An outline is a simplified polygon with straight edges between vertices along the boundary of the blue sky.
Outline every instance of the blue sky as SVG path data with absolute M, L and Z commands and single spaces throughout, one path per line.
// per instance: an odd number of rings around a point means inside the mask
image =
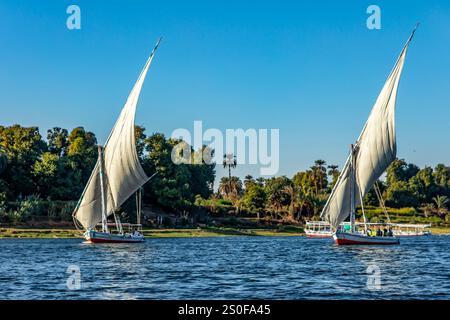
M 175 128 L 193 129 L 193 120 L 202 120 L 204 128 L 280 128 L 280 174 L 291 176 L 296 172 L 308 168 L 315 159 L 321 158 L 341 166 L 346 159 L 349 144 L 356 139 L 382 86 L 411 30 L 417 21 L 422 22 L 409 51 L 398 93 L 396 120 L 398 156 L 421 166 L 442 162 L 450 164 L 450 2 L 445 0 L 421 1 L 139 1 L 17 1 L 1 0 L 0 5 L 0 125 L 38 125 L 43 135 L 48 127 L 59 126 L 70 128 L 81 126 L 96 133 L 100 142 L 104 142 L 157 37 L 164 37 L 141 94 L 136 122 L 145 126 L 148 134 L 156 131 L 170 135 Z M 67 30 L 66 25 L 66 9 L 71 3 L 81 7 L 81 30 Z M 381 30 L 366 29 L 367 8 L 372 3 L 381 7 Z M 241 166 L 234 172 L 241 177 L 248 173 L 258 176 L 258 166 Z M 218 166 L 218 176 L 225 172 Z

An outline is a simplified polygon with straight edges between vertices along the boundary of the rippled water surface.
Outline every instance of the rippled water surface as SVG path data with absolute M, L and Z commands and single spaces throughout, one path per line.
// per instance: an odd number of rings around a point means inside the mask
M 0 293 L 2 299 L 251 299 L 255 298 L 282 299 L 450 299 L 450 236 L 431 236 L 419 238 L 402 239 L 400 246 L 334 246 L 329 239 L 310 239 L 303 237 L 233 237 L 148 239 L 145 244 L 121 245 L 96 245 L 82 244 L 80 239 L 0 239 Z M 72 264 L 80 267 L 81 289 L 69 290 L 66 283 L 69 276 L 66 269 Z M 378 270 L 380 275 L 378 288 L 376 279 L 368 276 L 376 274 Z

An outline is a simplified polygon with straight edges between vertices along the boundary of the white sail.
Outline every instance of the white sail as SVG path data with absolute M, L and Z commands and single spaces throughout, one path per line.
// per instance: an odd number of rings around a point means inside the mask
M 388 78 L 375 103 L 368 119 L 354 147 L 355 174 L 354 197 L 352 197 L 352 188 L 353 180 L 350 176 L 351 170 L 351 155 L 347 160 L 335 186 L 322 211 L 321 218 L 330 223 L 333 227 L 337 228 L 350 214 L 352 206 L 352 201 L 354 201 L 354 207 L 360 204 L 360 200 L 367 194 L 375 182 L 383 173 L 396 157 L 395 116 L 395 105 L 398 86 L 409 44 L 414 34 L 413 31 Z
M 149 180 L 140 163 L 136 148 L 135 133 L 135 125 L 134 123 L 137 103 L 142 86 L 156 50 L 159 44 L 159 40 L 147 61 L 124 106 L 118 119 L 115 124 L 103 149 L 104 168 L 103 166 L 106 214 L 110 215 L 135 192 Z M 74 217 L 82 224 L 85 229 L 91 229 L 102 220 L 102 191 L 100 185 L 100 164 L 98 160 L 79 202 L 74 212 Z

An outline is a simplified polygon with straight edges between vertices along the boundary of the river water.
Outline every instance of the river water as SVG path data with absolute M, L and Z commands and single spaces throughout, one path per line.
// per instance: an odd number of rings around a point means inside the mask
M 304 237 L 222 237 L 200 238 L 170 238 L 148 239 L 144 244 L 102 245 L 83 244 L 81 239 L 0 239 L 0 299 L 450 299 L 450 236 L 430 236 L 414 238 L 402 238 L 400 246 L 334 246 L 330 239 L 311 239 Z

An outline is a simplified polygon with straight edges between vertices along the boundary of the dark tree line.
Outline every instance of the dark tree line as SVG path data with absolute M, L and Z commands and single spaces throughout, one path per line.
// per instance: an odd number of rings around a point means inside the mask
M 236 212 L 246 211 L 258 215 L 268 215 L 273 218 L 295 221 L 307 218 L 318 217 L 340 173 L 336 165 L 326 165 L 325 160 L 318 160 L 307 170 L 298 172 L 291 178 L 284 176 L 265 179 L 261 178 L 255 179 L 251 176 L 246 176 L 243 182 L 239 177 L 223 177 L 220 182 L 217 197 L 229 201 L 235 208 Z M 386 206 L 392 208 L 413 208 L 428 215 L 436 215 L 443 219 L 450 220 L 450 215 L 447 211 L 450 207 L 450 167 L 440 164 L 433 168 L 427 167 L 421 169 L 414 164 L 408 163 L 401 159 L 396 159 L 387 170 L 386 181 L 377 181 Z M 381 205 L 373 188 L 364 199 L 364 204 L 368 207 L 372 206 L 377 207 Z
M 157 133 L 147 136 L 143 127 L 136 126 L 137 151 L 147 175 L 157 174 L 144 188 L 144 203 L 156 205 L 169 210 L 182 211 L 193 206 L 203 206 L 213 212 L 222 204 L 226 204 L 236 214 L 243 213 L 280 219 L 295 221 L 319 215 L 339 175 L 339 171 L 337 165 L 327 165 L 324 160 L 317 160 L 309 169 L 297 172 L 291 179 L 285 176 L 268 178 L 255 178 L 247 175 L 244 180 L 234 176 L 223 177 L 219 183 L 217 193 L 213 188 L 215 177 L 215 165 L 202 162 L 198 164 L 174 164 L 171 157 L 173 147 L 182 141 L 166 138 L 163 134 Z M 57 127 L 48 130 L 44 140 L 37 127 L 24 127 L 16 125 L 10 127 L 0 126 L 0 211 L 5 212 L 8 203 L 22 201 L 28 197 L 35 196 L 30 201 L 38 202 L 36 198 L 48 201 L 76 201 L 80 196 L 97 160 L 97 140 L 94 133 L 87 131 L 81 126 L 70 131 Z M 433 168 L 429 167 L 421 168 L 398 158 L 388 167 L 385 181 L 378 182 L 386 206 L 394 208 L 411 207 L 429 214 L 450 220 L 448 212 L 450 204 L 450 167 L 440 163 Z M 363 200 L 367 206 L 380 206 L 373 189 Z M 192 159 L 197 158 L 203 150 L 193 150 L 190 146 Z
M 94 133 L 87 131 L 82 127 L 75 128 L 71 131 L 57 127 L 48 130 L 45 141 L 36 127 L 24 127 L 16 125 L 8 127 L 0 126 L 0 201 L 9 202 L 19 201 L 34 194 L 45 200 L 78 200 L 97 160 L 97 140 Z M 159 173 L 144 187 L 145 200 L 167 208 L 179 208 L 194 204 L 196 194 L 208 198 L 212 193 L 215 174 L 214 165 L 201 164 L 193 165 L 184 164 L 176 166 L 171 160 L 172 147 L 180 141 L 165 138 L 164 135 L 156 133 L 147 137 L 144 128 L 137 126 L 136 131 L 137 150 L 147 174 Z

